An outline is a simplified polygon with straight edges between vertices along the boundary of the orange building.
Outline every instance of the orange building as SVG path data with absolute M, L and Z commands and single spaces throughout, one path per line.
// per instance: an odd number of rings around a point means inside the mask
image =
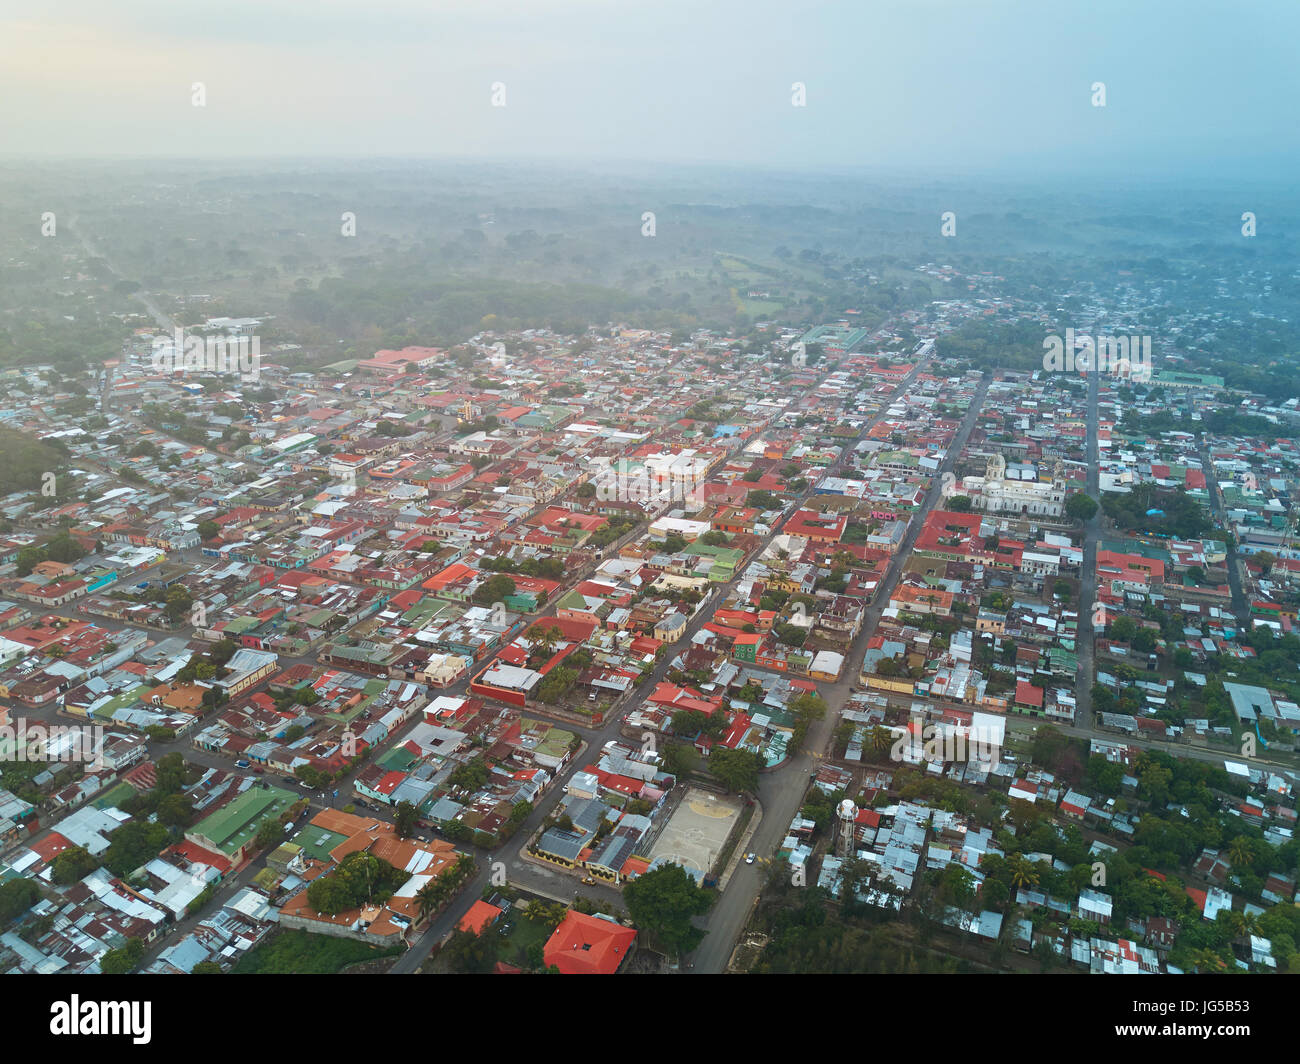
M 548 940 L 544 949 L 544 960 L 548 967 L 554 965 L 563 974 L 615 974 L 632 949 L 637 932 L 607 919 L 583 914 L 570 910 Z

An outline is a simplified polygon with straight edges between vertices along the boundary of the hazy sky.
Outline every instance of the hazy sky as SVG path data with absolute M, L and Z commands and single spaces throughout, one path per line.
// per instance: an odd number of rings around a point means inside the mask
M 1199 3 L 1192 0 L 844 0 L 272 0 L 0 0 L 0 151 L 9 154 L 191 156 L 308 155 L 347 159 L 378 155 L 562 158 L 760 164 L 782 168 L 932 168 L 936 173 L 998 170 L 1157 173 L 1238 171 L 1260 177 L 1281 176 L 1296 160 L 1300 0 Z M 792 107 L 792 82 L 805 83 L 807 106 Z M 1093 107 L 1091 85 L 1105 82 L 1106 107 Z M 205 83 L 206 107 L 191 105 L 193 82 Z M 505 83 L 505 107 L 492 107 L 492 83 Z

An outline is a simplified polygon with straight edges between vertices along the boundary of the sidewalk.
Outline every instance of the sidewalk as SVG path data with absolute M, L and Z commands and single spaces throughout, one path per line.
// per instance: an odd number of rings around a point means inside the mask
M 761 803 L 755 797 L 753 808 L 753 814 L 745 830 L 734 851 L 726 869 L 719 878 L 718 889 L 721 892 L 725 890 L 736 868 L 748 850 L 748 845 L 763 818 L 763 811 Z

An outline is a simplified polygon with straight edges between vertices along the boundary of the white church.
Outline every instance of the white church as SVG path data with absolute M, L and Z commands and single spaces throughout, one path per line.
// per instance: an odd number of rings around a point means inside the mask
M 989 457 L 985 477 L 971 476 L 962 478 L 960 488 L 954 488 L 951 493 L 965 495 L 971 499 L 972 509 L 991 514 L 1025 515 L 1058 518 L 1062 515 L 1066 493 L 1066 483 L 1063 462 L 1057 459 L 1050 482 L 1039 481 L 1035 466 L 1028 464 L 1018 464 L 1009 475 L 1004 457 L 998 452 Z

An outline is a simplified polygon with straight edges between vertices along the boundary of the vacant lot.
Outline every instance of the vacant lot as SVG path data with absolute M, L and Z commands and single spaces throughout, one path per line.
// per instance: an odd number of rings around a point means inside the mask
M 334 974 L 350 964 L 401 954 L 404 948 L 400 946 L 384 949 L 353 940 L 312 934 L 299 930 L 285 930 L 276 932 L 241 958 L 232 970 L 236 974 Z

